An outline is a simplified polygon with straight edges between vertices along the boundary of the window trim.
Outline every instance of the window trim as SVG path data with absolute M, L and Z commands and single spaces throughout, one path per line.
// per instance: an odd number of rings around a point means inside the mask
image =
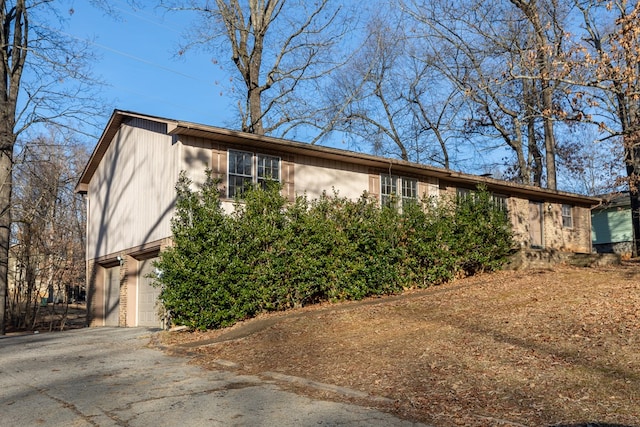
M 385 206 L 394 207 L 401 211 L 404 204 L 408 204 L 412 201 L 417 203 L 419 200 L 419 179 L 402 176 L 381 173 L 380 176 L 380 204 L 383 208 Z M 410 182 L 415 184 L 413 189 L 415 192 L 415 197 L 406 197 L 404 194 L 405 186 L 405 182 Z M 384 192 L 386 188 L 390 188 L 393 192 L 389 193 Z M 391 181 L 389 185 L 384 184 L 387 179 Z
M 465 199 L 469 197 L 472 197 L 474 193 L 471 189 L 463 187 L 456 187 L 456 197 L 459 199 Z
M 491 200 L 495 207 L 504 212 L 507 213 L 509 212 L 509 196 L 503 194 L 495 193 L 491 193 Z
M 233 185 L 234 190 L 234 194 L 232 194 L 232 177 L 238 177 L 243 178 L 243 188 L 248 177 L 253 184 L 254 180 L 254 153 L 248 151 L 232 149 L 228 149 L 227 154 L 227 189 L 226 193 L 228 198 L 235 198 L 236 196 L 241 197 L 243 192 L 244 192 L 244 188 L 237 190 L 237 186 Z M 251 168 L 250 175 L 242 174 L 238 174 L 231 171 L 231 165 L 232 153 L 245 155 L 247 154 L 251 156 Z
M 251 178 L 250 179 L 251 184 L 258 184 L 263 181 L 266 182 L 266 177 L 258 177 L 259 165 L 259 161 L 266 158 L 275 159 L 277 162 L 277 177 L 269 178 L 278 183 L 282 182 L 281 178 L 282 170 L 282 159 L 280 156 L 250 151 L 229 148 L 227 151 L 227 187 L 226 192 L 227 198 L 232 199 L 237 197 L 242 198 L 242 193 L 244 189 L 238 194 L 237 188 L 232 195 L 231 177 Z M 236 153 L 247 154 L 251 156 L 251 175 L 232 173 L 230 165 L 231 165 L 232 153 Z
M 573 205 L 569 204 L 562 204 L 561 207 L 561 212 L 562 228 L 573 229 L 574 227 L 574 209 Z M 565 213 L 565 208 L 568 208 L 568 214 Z M 569 222 L 568 226 L 567 222 Z
M 400 188 L 401 195 L 400 199 L 401 199 L 403 205 L 410 203 L 419 202 L 418 185 L 418 180 L 413 178 L 399 177 L 400 182 L 401 190 Z M 411 196 L 405 196 L 405 189 L 409 190 L 414 194 Z M 409 183 L 413 184 L 409 187 L 406 187 L 404 183 Z
M 255 169 L 255 183 L 259 184 L 263 179 L 266 184 L 267 180 L 275 181 L 279 183 L 281 182 L 281 169 L 282 171 L 281 162 L 281 157 L 277 156 L 260 153 L 254 153 L 256 171 Z M 268 158 L 271 159 L 275 159 L 277 162 L 277 177 L 271 177 L 267 178 L 259 176 L 260 165 L 259 163 L 261 158 L 264 159 Z

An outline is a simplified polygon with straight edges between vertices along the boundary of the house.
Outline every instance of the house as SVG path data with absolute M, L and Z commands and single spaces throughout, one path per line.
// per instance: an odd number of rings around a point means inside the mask
M 598 253 L 613 253 L 625 256 L 631 256 L 633 249 L 633 233 L 631 203 L 630 196 L 628 191 L 620 192 L 602 196 L 603 203 L 593 208 L 591 216 L 592 224 L 592 242 L 593 250 Z
M 522 247 L 591 253 L 591 225 L 590 208 L 599 200 L 574 194 L 520 185 L 487 177 L 476 176 L 409 162 L 245 133 L 209 126 L 123 111 L 114 111 L 77 185 L 76 191 L 85 195 L 87 206 L 87 286 L 89 323 L 94 326 L 161 326 L 162 316 L 156 305 L 159 290 L 150 285 L 149 273 L 153 272 L 153 261 L 161 250 L 170 244 L 170 221 L 174 210 L 175 187 L 180 171 L 186 170 L 194 183 L 202 182 L 207 168 L 220 179 L 225 209 L 232 209 L 233 196 L 247 183 L 273 178 L 281 182 L 283 195 L 291 200 L 305 192 L 310 199 L 319 197 L 325 191 L 337 190 L 340 196 L 357 198 L 366 191 L 383 202 L 386 198 L 397 195 L 399 201 L 424 197 L 437 197 L 472 191 L 483 183 L 497 202 L 504 206 L 513 225 L 516 240 Z

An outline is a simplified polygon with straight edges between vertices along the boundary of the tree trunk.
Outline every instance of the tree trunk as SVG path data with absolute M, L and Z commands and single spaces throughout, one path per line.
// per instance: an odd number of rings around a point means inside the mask
M 528 122 L 527 126 L 528 132 L 527 138 L 528 140 L 528 152 L 531 159 L 529 167 L 532 173 L 532 180 L 533 184 L 539 187 L 542 187 L 542 175 L 543 173 L 542 156 L 538 147 L 535 135 L 535 124 L 532 117 Z
M 544 129 L 545 151 L 547 178 L 547 183 L 546 187 L 553 190 L 557 190 L 556 156 L 556 145 L 553 122 L 551 115 L 553 106 L 552 95 L 552 90 L 546 77 L 543 80 L 543 101 L 544 115 L 543 113 Z
M 627 175 L 629 182 L 629 186 L 630 202 L 632 218 L 633 238 L 632 255 L 636 257 L 640 256 L 640 166 L 640 135 L 630 135 L 625 138 L 625 159 Z
M 536 104 L 535 85 L 526 79 L 522 79 L 525 104 L 526 117 L 527 139 L 528 153 L 530 160 L 527 164 L 530 172 L 528 175 L 535 186 L 542 187 L 542 178 L 543 170 L 542 155 L 537 143 L 535 128 L 535 108 Z
M 633 236 L 633 241 L 632 254 L 634 258 L 640 256 L 640 191 L 636 190 L 637 191 L 630 191 L 631 209 L 632 216 Z M 640 165 L 636 165 L 636 169 L 640 169 Z
M 248 119 L 247 128 L 243 131 L 260 135 L 264 135 L 264 130 L 262 118 L 261 91 L 258 87 L 248 88 Z
M 555 163 L 556 159 L 556 145 L 553 122 L 553 93 L 554 89 L 551 82 L 551 75 L 552 59 L 550 56 L 555 49 L 551 49 L 551 43 L 545 31 L 545 24 L 541 21 L 540 11 L 536 0 L 525 1 L 523 0 L 511 0 L 512 3 L 522 11 L 531 24 L 533 28 L 535 39 L 536 60 L 541 88 L 542 106 L 541 104 L 543 122 L 545 146 L 545 156 L 547 175 L 547 188 L 555 190 L 557 188 L 556 167 Z
M 521 183 L 527 185 L 531 183 L 531 177 L 529 173 L 527 160 L 525 157 L 523 146 L 523 137 L 521 123 L 517 117 L 513 117 L 513 126 L 515 134 L 515 138 L 511 139 L 505 131 L 500 129 L 499 130 L 508 146 L 512 148 L 516 154 L 519 178 Z M 488 112 L 488 108 L 484 109 Z
M 11 221 L 12 168 L 13 145 L 2 141 L 0 144 L 4 147 L 0 151 L 0 254 L 0 335 L 4 335 L 6 331 L 7 304 L 8 284 L 8 266 L 10 239 Z M 0 137 L 4 140 L 8 139 L 12 139 L 13 132 L 2 132 Z M 5 127 L 6 123 L 2 123 L 0 126 Z

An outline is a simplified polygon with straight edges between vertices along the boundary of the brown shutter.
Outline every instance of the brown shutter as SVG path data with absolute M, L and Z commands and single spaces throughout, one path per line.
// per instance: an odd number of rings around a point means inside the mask
M 374 197 L 378 200 L 380 200 L 380 175 L 378 174 L 371 174 L 370 172 L 369 177 L 369 194 Z
M 295 201 L 294 169 L 294 163 L 288 159 L 281 159 L 281 165 L 282 195 L 286 198 L 291 202 Z

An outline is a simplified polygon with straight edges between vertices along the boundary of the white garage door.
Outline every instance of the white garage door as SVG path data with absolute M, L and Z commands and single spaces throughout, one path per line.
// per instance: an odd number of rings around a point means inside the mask
M 138 278 L 138 326 L 153 327 L 162 327 L 162 321 L 159 315 L 158 297 L 161 289 L 151 286 L 153 279 L 146 277 L 154 271 L 153 262 L 159 258 L 150 258 L 139 261 Z
M 120 266 L 105 269 L 104 294 L 104 326 L 119 326 L 119 304 L 120 294 L 119 296 L 120 288 Z

